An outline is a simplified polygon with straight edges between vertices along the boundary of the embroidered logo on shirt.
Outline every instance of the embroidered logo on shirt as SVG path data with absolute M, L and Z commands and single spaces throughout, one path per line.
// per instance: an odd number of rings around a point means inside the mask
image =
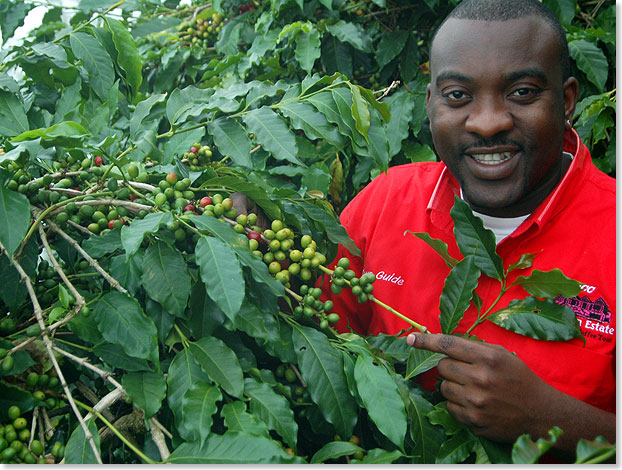
M 610 336 L 614 335 L 615 329 L 608 326 L 612 319 L 612 313 L 609 309 L 607 304 L 603 298 L 599 296 L 595 301 L 586 296 L 567 298 L 559 296 L 554 299 L 557 304 L 561 305 L 565 305 L 571 308 L 575 314 L 584 332 L 584 336 L 606 341 L 611 343 L 611 338 L 605 338 L 603 334 Z
M 404 285 L 405 280 L 399 275 L 394 272 L 392 273 L 388 273 L 382 270 L 377 273 L 375 273 L 376 279 L 389 282 L 400 286 Z M 363 270 L 363 274 L 372 271 Z

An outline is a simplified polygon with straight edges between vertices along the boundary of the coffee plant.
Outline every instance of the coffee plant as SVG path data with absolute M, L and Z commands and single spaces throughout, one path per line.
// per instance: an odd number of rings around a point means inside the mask
M 433 29 L 452 8 L 451 1 L 425 0 L 418 9 L 400 0 L 212 1 L 80 0 L 74 8 L 17 0 L 0 2 L 2 38 L 0 84 L 0 463 L 486 463 L 536 463 L 563 431 L 553 428 L 547 440 L 522 436 L 512 445 L 500 445 L 476 436 L 450 417 L 440 393 L 425 391 L 413 378 L 435 366 L 441 356 L 409 348 L 403 337 L 382 334 L 366 337 L 334 330 L 340 314 L 321 296 L 320 283 L 329 282 L 335 295 L 348 288 L 363 302 L 376 302 L 404 320 L 404 331 L 428 329 L 373 295 L 373 274 L 356 275 L 344 258 L 329 270 L 338 243 L 358 252 L 336 216 L 361 187 L 392 164 L 434 159 L 426 121 L 427 45 Z M 568 31 L 574 70 L 584 86 L 576 118 L 577 130 L 594 149 L 596 163 L 607 172 L 615 173 L 615 6 L 601 1 L 550 1 Z M 489 308 L 479 319 L 544 340 L 566 340 L 580 335 L 572 312 L 543 298 L 575 294 L 579 284 L 555 270 L 521 277 L 527 298 L 515 301 L 511 312 Z M 453 267 L 446 283 L 466 286 L 458 299 L 441 292 L 442 330 L 450 334 L 474 297 L 477 277 L 498 267 L 494 238 L 459 200 L 452 211 L 464 260 L 453 260 L 439 241 L 417 232 Z M 578 443 L 576 463 L 595 463 L 615 457 L 615 446 L 599 438 Z M 30 11 L 43 8 L 42 22 L 20 39 L 14 38 Z M 511 269 L 529 269 L 534 255 L 526 254 Z M 524 322 L 536 305 L 547 317 Z M 242 207 L 241 194 L 257 207 Z M 504 289 L 505 272 L 497 276 Z

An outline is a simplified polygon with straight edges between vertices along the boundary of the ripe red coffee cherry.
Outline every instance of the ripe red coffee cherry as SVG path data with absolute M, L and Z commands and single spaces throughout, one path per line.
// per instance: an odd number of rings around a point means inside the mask
M 201 198 L 199 202 L 202 207 L 206 207 L 208 205 L 212 204 L 212 198 L 208 196 L 204 196 L 206 197 Z
M 96 156 L 94 160 L 94 164 L 99 167 L 100 166 L 104 163 L 103 157 L 100 156 Z
M 166 175 L 166 180 L 169 184 L 173 185 L 178 181 L 178 177 L 176 173 L 171 172 Z
M 252 239 L 258 241 L 258 243 L 261 239 L 261 234 L 258 232 L 254 231 L 250 231 L 249 233 L 248 231 L 247 237 L 248 239 Z

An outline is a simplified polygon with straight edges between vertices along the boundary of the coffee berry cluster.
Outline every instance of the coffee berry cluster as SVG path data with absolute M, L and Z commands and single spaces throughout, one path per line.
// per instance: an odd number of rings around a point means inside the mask
M 205 18 L 200 17 L 200 16 L 181 22 L 177 28 L 181 40 L 190 45 L 194 45 L 204 47 L 208 47 L 214 43 L 223 25 L 223 17 L 218 13 L 214 13 L 211 17 Z

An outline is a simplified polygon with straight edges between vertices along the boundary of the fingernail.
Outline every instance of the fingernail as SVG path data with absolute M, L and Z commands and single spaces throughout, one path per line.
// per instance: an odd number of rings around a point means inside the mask
M 407 337 L 407 344 L 414 347 L 416 339 L 416 335 L 412 334 L 409 334 Z

